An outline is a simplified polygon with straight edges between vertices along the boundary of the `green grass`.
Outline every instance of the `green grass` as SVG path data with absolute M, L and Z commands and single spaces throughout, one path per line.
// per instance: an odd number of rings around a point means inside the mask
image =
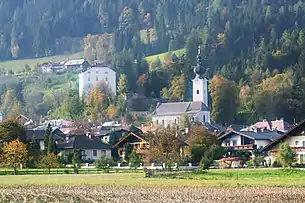
M 150 63 L 156 61 L 158 57 L 160 57 L 158 58 L 162 61 L 161 62 L 163 61 L 165 56 L 168 54 L 171 54 L 168 52 L 164 53 L 163 53 L 150 56 L 146 57 L 146 60 Z M 184 48 L 182 49 L 176 50 L 170 53 L 173 54 L 177 54 L 175 55 L 180 56 L 184 54 L 185 53 L 185 49 Z
M 61 55 L 49 57 L 36 58 L 32 59 L 26 59 L 14 60 L 4 61 L 0 62 L 0 69 L 10 70 L 10 69 L 16 72 L 23 69 L 24 68 L 26 64 L 32 67 L 34 67 L 36 64 L 50 61 L 55 62 L 59 62 L 64 60 L 75 59 L 83 58 L 83 53 L 81 52 L 78 53 L 65 55 Z
M 256 170 L 246 169 L 242 170 L 211 170 L 205 173 L 197 174 L 187 174 L 179 175 L 163 178 L 144 178 L 144 173 L 120 173 L 98 174 L 80 174 L 50 175 L 40 175 L 0 176 L 0 186 L 23 186 L 27 185 L 40 186 L 80 186 L 89 185 L 93 186 L 104 185 L 127 186 L 153 186 L 151 187 L 160 186 L 222 186 L 236 187 L 249 186 L 272 186 L 287 187 L 292 186 L 305 187 L 305 183 L 304 179 L 305 175 L 305 171 L 297 170 L 274 170 L 272 169 L 268 170 L 262 169 Z

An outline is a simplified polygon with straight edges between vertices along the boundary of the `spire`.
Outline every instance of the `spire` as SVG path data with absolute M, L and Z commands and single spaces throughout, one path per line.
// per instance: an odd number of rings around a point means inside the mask
M 196 74 L 196 78 L 200 78 L 202 63 L 201 52 L 201 48 L 199 44 L 198 48 L 196 60 L 197 62 L 196 67 L 194 69 L 194 73 Z

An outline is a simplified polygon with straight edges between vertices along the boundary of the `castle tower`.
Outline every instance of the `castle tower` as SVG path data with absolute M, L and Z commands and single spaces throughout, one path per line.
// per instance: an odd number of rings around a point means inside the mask
M 193 82 L 193 102 L 197 102 L 198 101 L 203 102 L 208 108 L 208 81 L 205 77 L 204 79 L 200 77 L 200 75 L 202 72 L 202 68 L 201 53 L 201 49 L 199 45 L 198 49 L 197 60 L 197 64 L 195 68 L 194 67 L 194 71 L 196 75 L 194 79 L 192 80 Z

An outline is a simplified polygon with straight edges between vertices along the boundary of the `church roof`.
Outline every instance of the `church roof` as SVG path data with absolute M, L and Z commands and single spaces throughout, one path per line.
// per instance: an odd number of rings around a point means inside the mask
M 159 103 L 156 108 L 154 113 L 152 114 L 155 116 L 163 116 L 178 115 L 186 113 L 187 114 L 193 114 L 197 113 L 201 111 L 210 111 L 209 108 L 202 102 L 199 101 L 195 102 L 181 102 L 163 103 Z

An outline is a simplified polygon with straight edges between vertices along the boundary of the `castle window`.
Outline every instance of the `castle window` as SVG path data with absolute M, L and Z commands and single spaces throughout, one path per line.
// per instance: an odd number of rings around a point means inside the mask
M 199 90 L 198 91 L 197 89 L 196 94 L 199 94 Z

